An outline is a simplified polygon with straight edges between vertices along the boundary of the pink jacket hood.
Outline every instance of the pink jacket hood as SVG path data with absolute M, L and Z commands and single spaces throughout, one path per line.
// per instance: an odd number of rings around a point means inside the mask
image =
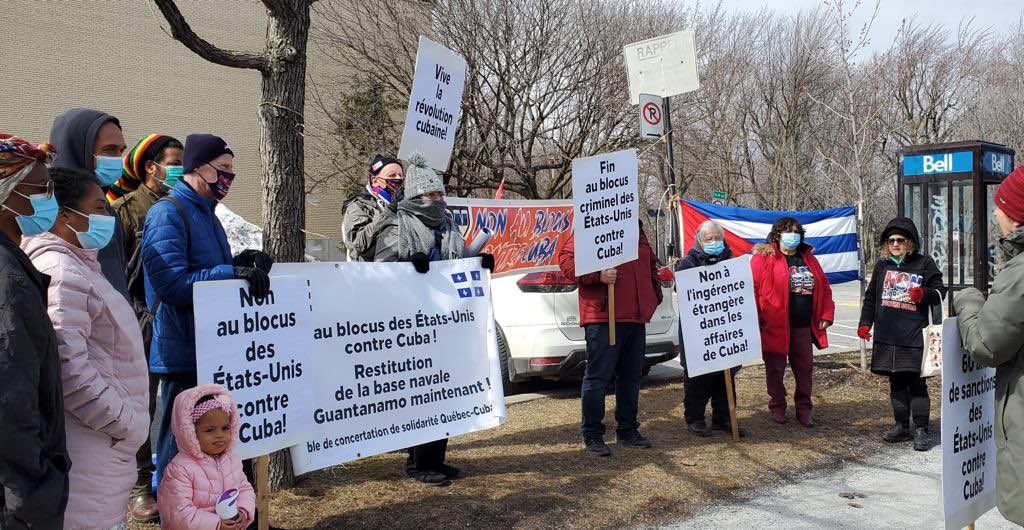
M 204 384 L 180 393 L 175 399 L 173 411 L 172 429 L 179 451 L 199 460 L 209 457 L 202 452 L 195 431 L 195 425 L 191 417 L 197 403 L 202 398 L 209 395 L 213 395 L 215 400 L 229 407 L 230 413 L 230 425 L 232 436 L 228 446 L 224 454 L 232 453 L 237 440 L 240 424 L 240 417 L 235 402 L 226 389 L 220 385 L 212 384 Z
M 23 237 L 21 245 L 22 249 L 31 260 L 48 251 L 54 251 L 78 258 L 88 266 L 94 270 L 100 270 L 100 266 L 98 262 L 98 250 L 88 250 L 79 248 L 49 232 L 45 232 L 35 236 Z

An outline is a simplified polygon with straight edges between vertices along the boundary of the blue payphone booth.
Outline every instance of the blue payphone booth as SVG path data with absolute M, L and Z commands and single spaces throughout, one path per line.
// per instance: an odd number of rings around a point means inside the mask
M 919 229 L 922 240 L 922 253 L 932 257 L 942 272 L 951 292 L 971 285 L 986 292 L 995 274 L 995 250 L 999 229 L 994 218 L 992 198 L 998 186 L 1014 167 L 1014 150 L 1002 145 L 980 141 L 909 146 L 899 151 L 900 169 L 898 192 L 898 208 L 903 215 L 914 220 Z M 952 296 L 947 298 L 951 306 Z

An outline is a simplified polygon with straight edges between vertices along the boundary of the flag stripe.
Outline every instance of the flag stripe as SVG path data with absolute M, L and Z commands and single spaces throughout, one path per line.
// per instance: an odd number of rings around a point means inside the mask
M 825 210 L 805 211 L 780 211 L 764 210 L 718 205 L 686 200 L 685 202 L 708 217 L 720 220 L 740 220 L 770 225 L 780 218 L 786 216 L 794 217 L 804 225 L 828 219 L 834 219 L 855 216 L 856 210 L 853 206 Z
M 857 235 L 852 233 L 835 236 L 823 237 L 805 237 L 805 242 L 814 247 L 816 255 L 821 254 L 829 254 L 841 252 L 856 252 L 857 248 Z M 765 237 L 760 237 L 755 239 L 744 239 L 752 245 L 765 242 Z

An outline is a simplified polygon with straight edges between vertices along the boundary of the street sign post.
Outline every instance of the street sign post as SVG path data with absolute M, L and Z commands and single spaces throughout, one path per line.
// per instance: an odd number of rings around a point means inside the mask
M 723 191 L 712 191 L 711 195 L 712 199 L 712 204 L 719 205 L 725 205 L 727 201 L 728 197 L 727 193 Z
M 686 30 L 626 45 L 624 51 L 628 75 L 631 104 L 638 104 L 641 93 L 667 97 L 693 91 L 699 88 L 699 81 L 696 64 L 695 37 L 693 30 Z
M 647 94 L 641 94 L 639 99 L 640 119 L 640 134 L 641 138 L 659 138 L 664 134 L 665 126 L 663 104 L 663 97 Z

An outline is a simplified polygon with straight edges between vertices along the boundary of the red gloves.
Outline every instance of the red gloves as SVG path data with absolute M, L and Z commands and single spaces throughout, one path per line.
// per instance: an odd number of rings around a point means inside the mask
M 863 325 L 858 328 L 857 333 L 858 337 L 866 341 L 870 341 L 872 337 L 870 330 L 870 326 Z
M 917 303 L 921 302 L 924 296 L 924 289 L 921 287 L 912 287 L 909 292 L 909 295 L 912 302 Z

